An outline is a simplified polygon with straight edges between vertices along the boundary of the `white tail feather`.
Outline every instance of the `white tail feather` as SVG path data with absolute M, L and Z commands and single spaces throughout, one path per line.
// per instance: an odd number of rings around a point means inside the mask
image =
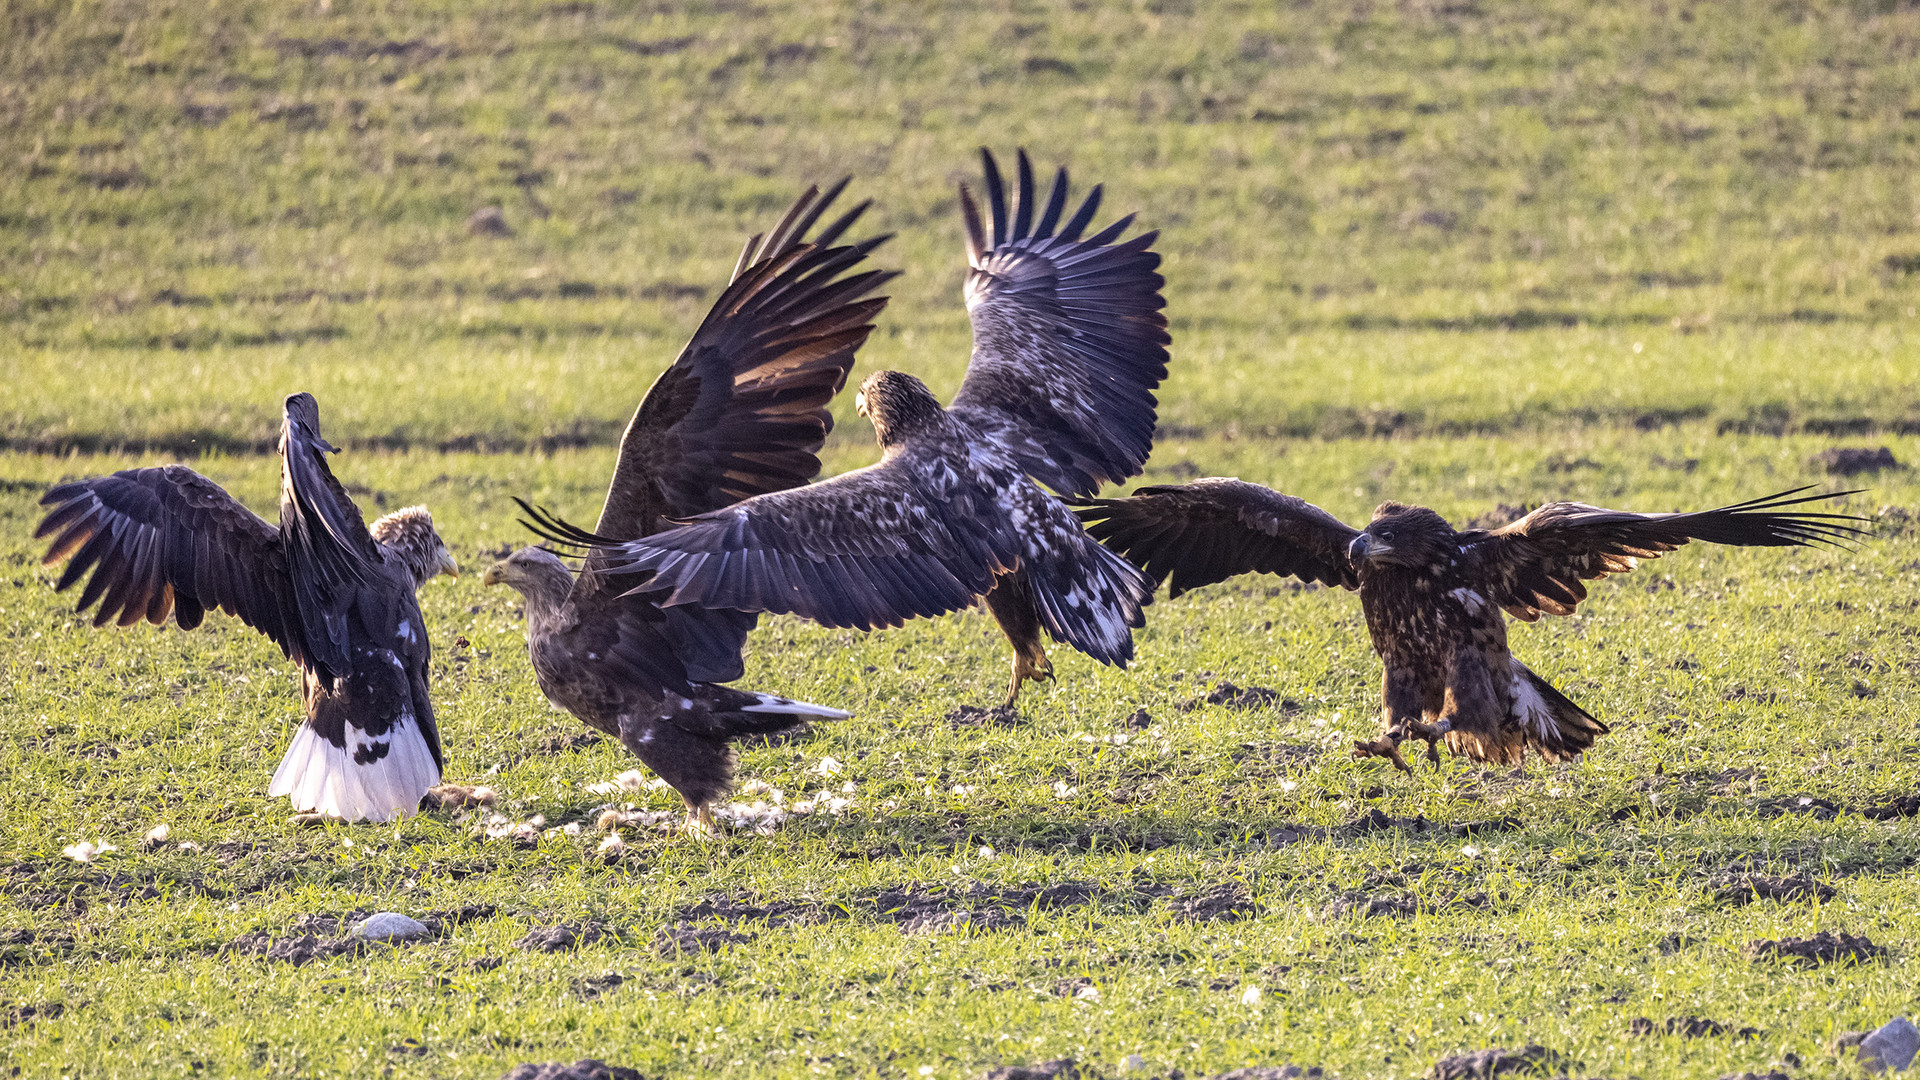
M 741 712 L 773 713 L 797 715 L 826 719 L 849 719 L 853 714 L 843 710 L 794 700 L 770 694 L 754 692 L 759 701 L 755 704 L 742 707 Z
M 318 735 L 308 723 L 302 723 L 269 784 L 269 797 L 290 796 L 294 810 L 352 821 L 383 822 L 413 814 L 426 791 L 440 782 L 440 772 L 417 726 L 409 715 L 396 724 L 388 734 L 374 739 L 349 726 L 347 747 L 337 747 Z M 353 751 L 363 744 L 389 741 L 388 753 L 369 764 L 355 764 Z

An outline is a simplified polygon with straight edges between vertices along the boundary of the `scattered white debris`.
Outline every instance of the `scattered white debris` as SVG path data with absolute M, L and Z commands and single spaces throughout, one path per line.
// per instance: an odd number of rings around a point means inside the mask
M 627 846 L 619 833 L 615 832 L 606 837 L 597 848 L 597 852 L 602 858 L 613 859 L 622 855 L 627 851 Z
M 658 790 L 669 786 L 665 781 L 655 777 L 650 779 L 647 774 L 641 770 L 635 769 L 619 773 L 613 781 L 589 785 L 586 789 L 589 793 L 603 795 L 638 792 L 644 790 Z
M 1052 786 L 1052 792 L 1055 799 L 1060 800 L 1067 800 L 1077 795 L 1077 787 L 1071 785 L 1064 781 L 1056 781 Z
M 1121 1069 L 1128 1072 L 1143 1071 L 1146 1067 L 1145 1059 L 1138 1053 L 1125 1055 L 1121 1063 Z
M 576 837 L 580 835 L 582 831 L 582 825 L 578 822 L 570 822 L 559 830 L 566 836 L 571 837 Z
M 1100 990 L 1095 986 L 1089 985 L 1080 988 L 1075 992 L 1074 999 L 1091 1002 L 1097 1002 L 1101 1000 Z
M 1463 856 L 1470 859 L 1477 858 L 1482 854 L 1481 849 L 1474 845 L 1469 844 L 1464 846 L 1460 849 Z
M 491 806 L 498 801 L 498 792 L 488 785 L 466 785 L 447 783 L 428 789 L 425 797 L 441 810 L 458 810 L 472 807 Z
M 856 782 L 852 780 L 848 780 L 842 785 L 840 790 L 844 793 L 851 794 L 857 791 L 857 786 Z
M 374 941 L 393 942 L 424 939 L 431 936 L 431 931 L 426 925 L 403 914 L 392 912 L 380 912 L 369 916 L 353 928 L 351 935 Z
M 992 847 L 982 845 L 977 852 L 977 856 L 982 859 L 993 859 L 996 854 Z
M 954 784 L 950 790 L 950 794 L 959 797 L 964 797 L 972 795 L 977 789 L 976 786 L 963 784 Z
M 118 850 L 114 845 L 103 841 L 97 844 L 90 841 L 81 841 L 63 848 L 62 854 L 78 863 L 91 863 L 101 855 Z
M 170 826 L 164 822 L 155 826 L 146 833 L 142 840 L 142 848 L 150 852 L 164 846 L 169 840 L 171 833 Z
M 713 808 L 713 814 L 716 819 L 734 829 L 750 831 L 759 835 L 770 835 L 789 817 L 789 811 L 780 805 L 761 800 L 750 803 L 734 802 Z
M 1073 738 L 1083 743 L 1122 746 L 1126 745 L 1131 741 L 1132 735 L 1128 733 L 1117 733 L 1098 735 L 1083 732 L 1074 734 Z
M 202 846 L 196 842 L 189 840 L 180 842 L 177 846 L 177 849 L 183 852 L 194 853 L 202 851 Z
M 1254 1006 L 1261 1002 L 1263 995 L 1262 989 L 1256 985 L 1249 985 L 1241 995 L 1240 1000 L 1243 1005 Z
M 783 803 L 785 799 L 784 793 L 773 785 L 762 780 L 754 779 L 747 782 L 739 787 L 736 793 L 741 796 L 764 796 L 770 801 L 777 803 Z
M 1297 781 L 1291 780 L 1281 780 L 1279 787 L 1283 793 L 1289 793 L 1297 789 L 1299 785 Z
M 828 755 L 820 760 L 813 771 L 824 777 L 829 777 L 840 775 L 843 771 L 842 763 Z
M 483 823 L 483 834 L 490 839 L 507 839 L 517 844 L 534 844 L 538 842 L 540 830 L 547 824 L 543 814 L 537 814 L 525 821 L 517 822 L 504 815 L 495 813 L 489 815 Z
M 925 1077 L 931 1077 L 935 1071 L 933 1066 L 929 1065 L 923 1065 L 918 1068 L 918 1075 Z

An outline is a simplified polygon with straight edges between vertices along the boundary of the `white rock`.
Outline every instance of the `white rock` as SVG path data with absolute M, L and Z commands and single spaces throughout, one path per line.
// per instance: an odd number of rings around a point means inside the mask
M 1256 985 L 1249 985 L 1243 992 L 1240 999 L 1243 1005 L 1253 1006 L 1261 1002 L 1263 994 L 1262 989 Z
M 389 942 L 420 940 L 431 936 L 431 930 L 420 922 L 397 912 L 379 912 L 368 917 L 352 929 L 353 935 L 367 940 Z
M 63 854 L 70 859 L 82 863 L 91 863 L 99 856 L 117 850 L 115 846 L 104 841 L 97 844 L 89 841 L 82 841 L 63 848 Z
M 1920 1048 L 1920 1030 L 1907 1017 L 1898 1017 L 1867 1035 L 1858 1046 L 1858 1059 L 1868 1072 L 1903 1071 L 1911 1064 Z

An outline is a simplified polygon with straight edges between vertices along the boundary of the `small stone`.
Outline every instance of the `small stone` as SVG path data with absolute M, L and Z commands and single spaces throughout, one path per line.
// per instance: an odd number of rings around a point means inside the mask
M 467 219 L 466 226 L 469 233 L 475 236 L 505 237 L 513 235 L 513 230 L 506 220 L 502 207 L 496 205 L 482 208 L 476 211 Z
M 368 917 L 352 930 L 352 935 L 366 940 L 392 943 L 425 939 L 432 935 L 430 928 L 417 920 L 396 912 L 379 912 Z
M 1898 1017 L 1865 1036 L 1858 1048 L 1858 1059 L 1868 1072 L 1903 1071 L 1911 1064 L 1920 1048 L 1920 1030 L 1906 1017 Z

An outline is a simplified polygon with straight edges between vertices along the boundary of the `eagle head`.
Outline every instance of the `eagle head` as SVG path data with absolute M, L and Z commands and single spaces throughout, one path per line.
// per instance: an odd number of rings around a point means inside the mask
M 425 506 L 414 506 L 395 511 L 376 520 L 368 529 L 372 537 L 405 565 L 414 578 L 416 590 L 441 573 L 458 577 L 457 563 L 434 527 L 430 513 Z
M 1367 528 L 1349 544 L 1349 560 L 1357 567 L 1367 564 L 1388 564 L 1415 568 L 1440 566 L 1452 553 L 1456 534 L 1444 519 L 1431 509 L 1388 502 L 1377 507 Z
M 921 381 L 909 374 L 885 369 L 868 376 L 856 393 L 855 410 L 872 422 L 880 446 L 888 447 L 938 423 L 945 410 Z
M 556 608 L 565 603 L 573 584 L 573 575 L 564 562 L 552 552 L 542 547 L 531 546 L 520 549 L 491 565 L 483 575 L 482 584 L 488 586 L 505 584 L 544 606 Z

